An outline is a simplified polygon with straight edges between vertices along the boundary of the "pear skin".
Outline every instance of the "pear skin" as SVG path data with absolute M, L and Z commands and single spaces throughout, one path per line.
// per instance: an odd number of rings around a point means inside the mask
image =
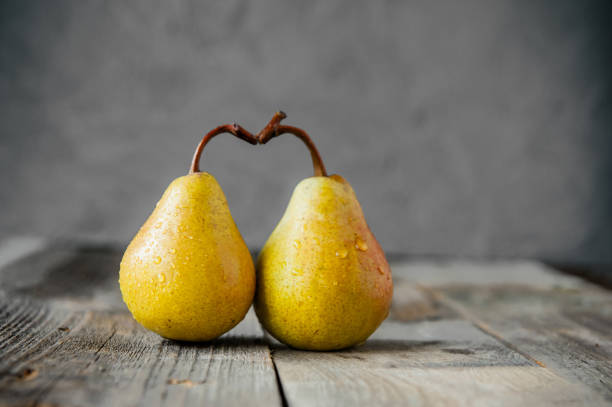
M 255 273 L 251 255 L 232 217 L 222 190 L 213 176 L 204 172 L 198 172 L 175 179 L 168 187 L 152 213 L 128 246 L 120 265 L 120 286 L 124 301 L 136 320 L 146 328 L 166 338 L 187 341 L 205 341 L 214 339 L 231 329 L 243 319 L 252 302 L 255 288 Z
M 309 350 L 328 350 L 341 349 L 362 343 L 374 332 L 388 314 L 393 291 L 391 271 L 382 249 L 367 225 L 360 205 L 351 186 L 340 175 L 308 177 L 297 185 L 285 213 L 263 248 L 257 261 L 257 288 L 255 300 L 255 311 L 264 328 L 278 340 L 294 348 Z

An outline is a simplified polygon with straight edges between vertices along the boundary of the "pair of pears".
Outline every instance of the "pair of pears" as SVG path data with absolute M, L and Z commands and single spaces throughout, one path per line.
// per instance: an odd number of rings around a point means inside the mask
M 124 300 L 135 319 L 146 328 L 170 339 L 189 341 L 207 341 L 218 337 L 242 321 L 254 299 L 256 314 L 264 328 L 278 340 L 294 348 L 310 350 L 331 350 L 349 347 L 364 342 L 387 316 L 392 294 L 391 272 L 382 250 L 366 223 L 361 207 L 351 186 L 339 175 L 327 176 L 319 167 L 319 175 L 305 179 L 297 185 L 285 213 L 260 253 L 255 271 L 251 255 L 232 217 L 223 191 L 212 175 L 199 171 L 198 162 L 203 147 L 202 142 L 195 154 L 190 173 L 172 182 L 145 223 L 129 245 L 121 261 L 119 282 Z M 230 132 L 250 142 L 258 139 L 234 124 Z M 279 135 L 278 125 L 269 129 Z

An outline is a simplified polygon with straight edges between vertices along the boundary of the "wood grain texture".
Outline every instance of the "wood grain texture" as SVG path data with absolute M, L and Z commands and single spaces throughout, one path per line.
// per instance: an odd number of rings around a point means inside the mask
M 440 264 L 405 265 L 401 270 L 401 284 L 412 286 L 417 283 L 429 294 L 488 333 L 519 352 L 536 361 L 567 380 L 584 384 L 608 402 L 612 402 L 612 294 L 607 290 L 573 276 L 563 275 L 537 262 L 513 262 L 472 264 L 463 262 L 456 265 Z
M 331 353 L 315 353 L 298 351 L 279 346 L 272 352 L 289 405 L 301 406 L 408 405 L 495 405 L 510 406 L 521 405 L 597 405 L 602 403 L 601 399 L 588 393 L 582 386 L 574 384 L 543 368 L 503 345 L 465 320 L 459 319 L 409 323 L 386 322 L 364 346 L 355 349 Z
M 210 343 L 192 344 L 166 340 L 138 326 L 124 307 L 117 284 L 117 273 L 121 252 L 113 248 L 26 240 L 0 245 L 0 405 L 113 406 L 156 405 L 309 405 L 560 405 L 605 405 L 610 402 L 611 298 L 609 292 L 574 277 L 564 276 L 533 262 L 474 263 L 470 262 L 411 262 L 394 264 L 395 294 L 390 317 L 364 346 L 338 352 L 306 352 L 290 349 L 264 335 L 252 311 L 233 331 Z
M 281 405 L 281 398 L 269 349 L 254 315 L 251 311 L 242 323 L 218 340 L 210 343 L 192 344 L 166 340 L 144 329 L 133 320 L 121 301 L 116 281 L 120 254 L 106 249 L 95 250 L 64 246 L 50 247 L 5 267 L 1 274 L 0 310 L 0 405 L 23 405 L 40 403 L 87 406 L 92 405 Z

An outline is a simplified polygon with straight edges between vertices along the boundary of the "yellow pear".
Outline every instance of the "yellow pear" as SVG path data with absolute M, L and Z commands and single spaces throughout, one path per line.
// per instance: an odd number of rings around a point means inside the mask
M 276 339 L 295 348 L 310 350 L 331 350 L 345 348 L 362 343 L 374 332 L 388 314 L 392 296 L 391 271 L 382 249 L 367 225 L 360 205 L 351 186 L 339 175 L 326 176 L 324 166 L 313 143 L 303 131 L 294 127 L 277 125 L 282 117 L 275 116 L 277 123 L 270 125 L 267 131 L 258 135 L 260 143 L 265 143 L 272 137 L 285 133 L 293 133 L 302 139 L 311 150 L 316 176 L 301 181 L 295 189 L 285 213 L 263 248 L 257 260 L 257 289 L 255 299 L 255 310 L 262 325 Z
M 238 125 L 217 128 L 203 139 L 196 152 L 190 174 L 176 179 L 168 187 L 152 213 L 128 246 L 121 262 L 119 282 L 124 301 L 136 320 L 146 328 L 166 338 L 189 341 L 204 341 L 216 338 L 232 328 L 243 319 L 252 302 L 255 286 L 255 273 L 251 255 L 232 217 L 223 191 L 213 176 L 204 172 L 199 172 L 198 163 L 200 154 L 206 142 L 215 135 L 224 132 L 237 133 Z

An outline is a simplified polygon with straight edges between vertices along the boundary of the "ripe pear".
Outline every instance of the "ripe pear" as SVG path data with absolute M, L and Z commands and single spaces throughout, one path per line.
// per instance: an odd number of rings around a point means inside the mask
M 310 177 L 300 182 L 295 189 L 285 213 L 263 248 L 257 260 L 257 285 L 255 308 L 259 320 L 267 331 L 278 340 L 294 348 L 310 350 L 331 350 L 345 348 L 362 343 L 374 332 L 388 314 L 392 296 L 391 271 L 382 249 L 367 225 L 362 209 L 351 186 L 339 175 Z M 326 174 L 320 162 L 320 167 L 317 172 Z
M 223 191 L 213 176 L 198 169 L 197 161 L 203 147 L 202 142 L 196 153 L 190 174 L 176 179 L 171 183 L 151 214 L 129 245 L 121 261 L 119 282 L 124 301 L 135 319 L 146 328 L 168 339 L 191 341 L 205 341 L 214 339 L 232 328 L 243 319 L 252 302 L 255 288 L 255 273 L 251 255 L 232 217 Z
M 393 289 L 390 269 L 382 249 L 367 225 L 362 209 L 350 184 L 339 175 L 328 176 L 318 150 L 306 132 L 300 128 L 279 124 L 287 115 L 279 110 L 255 138 L 263 145 L 275 137 L 288 133 L 300 138 L 309 150 L 313 161 L 314 176 L 299 183 L 281 220 L 262 249 L 257 261 L 257 289 L 255 297 L 255 310 L 263 327 L 278 340 L 295 348 L 310 350 L 334 350 L 360 344 L 368 338 L 388 315 Z

